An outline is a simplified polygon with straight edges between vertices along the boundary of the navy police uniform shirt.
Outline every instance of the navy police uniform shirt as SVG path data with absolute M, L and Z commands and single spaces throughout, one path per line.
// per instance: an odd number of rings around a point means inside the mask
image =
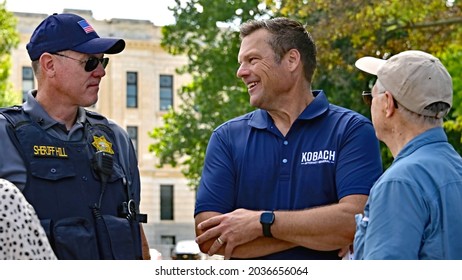
M 239 208 L 254 210 L 298 210 L 336 203 L 345 196 L 356 194 L 368 195 L 371 187 L 382 172 L 382 166 L 378 141 L 370 121 L 365 117 L 353 111 L 330 104 L 322 91 L 314 91 L 315 98 L 296 120 L 285 137 L 280 132 L 267 112 L 260 109 L 226 122 L 214 130 L 208 146 L 201 180 L 197 195 L 195 214 L 206 211 L 213 211 L 227 213 Z M 338 259 L 337 252 L 321 252 L 300 247 L 264 257 L 270 259 Z
M 125 207 L 133 200 L 134 211 L 138 210 L 140 198 L 140 182 L 135 151 L 128 135 L 122 128 L 99 115 L 79 109 L 76 122 L 69 131 L 63 124 L 51 118 L 35 99 L 34 91 L 29 93 L 28 98 L 22 107 L 25 114 L 18 108 L 6 108 L 0 116 L 0 135 L 2 139 L 2 151 L 3 155 L 0 159 L 0 176 L 17 184 L 28 201 L 33 205 L 56 254 L 59 259 L 139 259 L 141 255 L 141 245 L 138 221 L 132 222 L 133 215 L 129 216 Z M 111 158 L 110 173 L 104 183 L 100 172 L 94 170 L 95 156 L 98 152 L 105 152 Z M 10 131 L 15 136 L 11 137 L 7 134 L 9 124 L 4 117 L 8 117 L 15 129 Z
M 26 102 L 23 105 L 24 111 L 29 114 L 32 120 L 38 123 L 42 129 L 51 136 L 64 141 L 80 141 L 84 136 L 84 126 L 87 117 L 84 108 L 79 108 L 79 110 L 76 122 L 68 132 L 65 125 L 51 118 L 48 114 L 35 99 L 36 89 L 28 93 Z M 7 132 L 8 121 L 0 113 L 0 126 L 1 148 L 2 156 L 0 156 L 0 177 L 7 179 L 15 184 L 19 189 L 23 190 L 26 184 L 27 172 L 23 159 L 10 139 Z M 127 133 L 121 127 L 109 120 L 109 127 L 114 133 L 116 145 L 120 147 L 121 153 L 119 153 L 121 163 L 124 163 L 124 169 L 131 173 L 131 179 L 136 201 L 140 201 L 140 183 L 138 165 L 136 155 L 130 145 L 132 145 Z

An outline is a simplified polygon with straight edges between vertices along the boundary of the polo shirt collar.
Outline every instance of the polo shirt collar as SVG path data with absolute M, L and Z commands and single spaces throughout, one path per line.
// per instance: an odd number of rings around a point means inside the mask
M 314 90 L 313 94 L 315 98 L 305 109 L 300 115 L 297 119 L 306 120 L 310 120 L 315 118 L 321 115 L 329 109 L 329 103 L 325 94 L 322 90 Z M 258 129 L 264 129 L 268 127 L 273 123 L 267 111 L 262 109 L 257 109 L 249 121 L 249 125 Z

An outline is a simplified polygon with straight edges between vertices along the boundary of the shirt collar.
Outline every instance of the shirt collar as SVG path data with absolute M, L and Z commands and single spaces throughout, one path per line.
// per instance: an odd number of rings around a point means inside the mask
M 434 143 L 439 142 L 448 142 L 448 139 L 442 127 L 436 127 L 428 130 L 420 134 L 407 143 L 403 148 L 398 154 L 394 161 L 396 161 L 409 155 L 421 147 L 425 145 Z
M 300 115 L 298 119 L 304 120 L 308 120 L 313 119 L 321 115 L 328 110 L 329 103 L 325 94 L 322 90 L 314 90 L 313 94 L 315 98 L 305 109 Z M 260 129 L 264 129 L 268 127 L 273 123 L 267 111 L 262 109 L 257 109 L 254 113 L 249 122 L 250 126 Z
M 25 102 L 23 106 L 25 112 L 30 116 L 31 120 L 38 123 L 42 128 L 47 129 L 55 125 L 59 125 L 61 123 L 53 119 L 43 108 L 37 101 L 35 98 L 37 91 L 32 89 L 28 94 Z M 84 108 L 80 107 L 78 111 L 77 122 L 75 123 L 81 123 L 83 124 L 86 120 L 86 116 Z

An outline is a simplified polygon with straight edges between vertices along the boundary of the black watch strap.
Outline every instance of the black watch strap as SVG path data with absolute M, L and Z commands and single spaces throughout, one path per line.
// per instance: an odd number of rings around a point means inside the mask
M 266 237 L 273 237 L 271 231 L 271 224 L 262 224 L 263 231 L 263 235 Z
M 273 211 L 266 211 L 262 213 L 260 218 L 260 222 L 262 225 L 263 235 L 266 237 L 273 237 L 271 231 L 271 227 L 274 222 L 275 218 Z

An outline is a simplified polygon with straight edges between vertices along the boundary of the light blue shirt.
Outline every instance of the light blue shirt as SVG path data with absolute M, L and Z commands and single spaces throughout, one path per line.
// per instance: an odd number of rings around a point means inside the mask
M 398 155 L 389 169 L 377 180 L 372 189 L 363 215 L 356 215 L 357 228 L 354 241 L 355 259 L 462 259 L 462 158 L 448 142 L 443 129 L 439 127 L 428 130 L 407 143 Z

